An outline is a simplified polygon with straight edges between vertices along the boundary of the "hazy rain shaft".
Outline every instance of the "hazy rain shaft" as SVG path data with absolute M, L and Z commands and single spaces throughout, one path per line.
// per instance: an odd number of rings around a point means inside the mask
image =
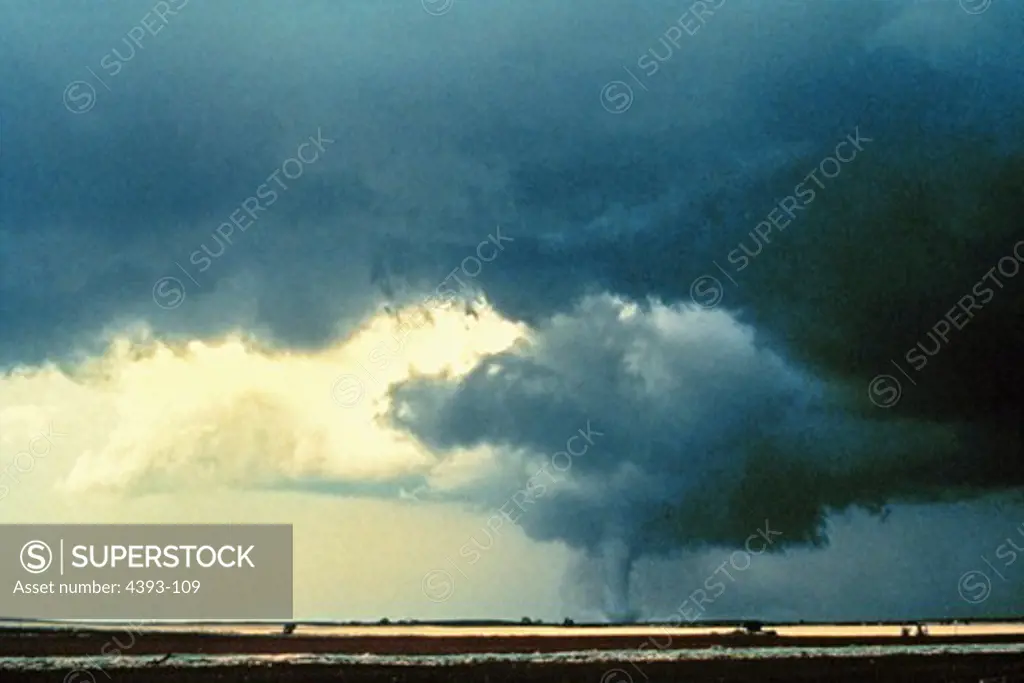
M 975 605 L 957 595 L 957 578 L 1015 527 L 1024 488 L 1024 248 L 1024 4 L 1001 0 L 974 14 L 957 2 L 710 2 L 706 13 L 672 1 L 552 3 L 320 1 L 291 5 L 251 0 L 244 21 L 227 5 L 173 1 L 157 35 L 137 28 L 152 2 L 51 11 L 39 5 L 0 0 L 0 10 L 17 31 L 0 41 L 0 265 L 2 469 L 53 424 L 52 448 L 0 480 L 4 519 L 96 518 L 117 507 L 159 522 L 171 511 L 238 518 L 303 516 L 309 553 L 335 552 L 310 539 L 344 538 L 345 553 L 295 569 L 321 592 L 297 602 L 306 609 L 431 618 L 599 615 L 615 621 L 662 616 L 767 525 L 779 534 L 701 618 L 784 615 L 832 619 L 922 614 L 949 617 L 1024 610 L 1024 580 L 999 586 L 998 599 Z M 428 601 L 420 578 L 440 566 L 459 581 L 450 599 Z M 353 570 L 349 550 L 369 540 L 392 544 Z M 834 576 L 880 596 L 872 606 L 830 584 Z

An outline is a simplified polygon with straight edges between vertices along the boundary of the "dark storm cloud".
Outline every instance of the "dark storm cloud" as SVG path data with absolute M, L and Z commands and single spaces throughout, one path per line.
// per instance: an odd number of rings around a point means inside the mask
M 863 58 L 864 40 L 900 14 L 898 2 L 855 9 L 844 3 L 794 3 L 769 10 L 739 1 L 722 7 L 695 35 L 683 37 L 626 116 L 610 116 L 598 102 L 599 87 L 654 47 L 664 54 L 663 34 L 689 10 L 667 1 L 637 9 L 608 2 L 581 10 L 569 6 L 526 7 L 484 2 L 432 17 L 416 3 L 314 3 L 287 9 L 260 2 L 237 8 L 178 1 L 164 5 L 142 1 L 99 10 L 87 4 L 64 4 L 59 11 L 9 2 L 2 71 L 5 144 L 0 181 L 6 279 L 3 289 L 6 362 L 35 360 L 85 344 L 87 335 L 124 320 L 146 320 L 164 333 L 203 334 L 238 325 L 269 331 L 284 344 L 310 346 L 324 343 L 373 309 L 381 294 L 368 275 L 373 259 L 388 258 L 417 287 L 429 288 L 498 220 L 508 221 L 512 199 L 523 222 L 523 251 L 483 285 L 506 313 L 533 320 L 568 305 L 582 293 L 607 288 L 634 291 L 656 286 L 661 241 L 693 233 L 702 220 L 689 201 L 718 184 L 736 184 L 737 160 L 820 140 L 819 133 L 855 121 L 863 102 L 842 79 L 829 79 L 836 65 Z M 282 198 L 193 285 L 185 305 L 168 313 L 152 304 L 151 285 L 210 242 L 213 231 L 317 129 L 338 142 Z M 876 52 L 871 81 L 898 93 L 904 76 Z M 954 10 L 948 20 L 956 31 L 977 32 L 997 22 Z M 628 225 L 596 226 L 580 238 L 581 227 L 605 216 L 634 216 Z M 566 270 L 564 239 L 589 245 Z M 917 65 L 912 45 L 901 62 Z
M 962 421 L 932 422 L 893 415 L 884 420 L 863 409 L 863 387 L 821 382 L 766 347 L 755 332 L 721 311 L 705 311 L 691 305 L 641 307 L 604 296 L 587 299 L 569 315 L 560 315 L 535 329 L 531 342 L 489 358 L 459 382 L 422 378 L 395 388 L 393 420 L 441 453 L 488 444 L 500 449 L 506 465 L 497 477 L 505 487 L 468 482 L 459 490 L 436 491 L 437 497 L 463 499 L 491 507 L 540 541 L 562 541 L 599 565 L 609 617 L 631 619 L 629 576 L 636 560 L 715 548 L 744 548 L 760 528 L 773 539 L 771 551 L 829 545 L 828 518 L 853 506 L 880 514 L 889 503 L 934 503 L 981 498 L 1024 486 L 1024 467 L 1007 457 L 1009 444 Z M 567 425 L 585 424 L 590 446 L 562 444 Z M 771 603 L 753 600 L 754 609 Z
M 683 305 L 669 310 L 657 303 L 647 309 L 605 297 L 587 299 L 570 315 L 560 315 L 536 329 L 530 344 L 490 357 L 460 381 L 416 379 L 394 389 L 393 420 L 441 453 L 487 445 L 499 448 L 506 466 L 486 483 L 470 481 L 460 490 L 436 491 L 435 497 L 466 500 L 489 507 L 540 541 L 560 541 L 582 551 L 580 572 L 596 566 L 606 593 L 605 614 L 614 619 L 632 619 L 630 575 L 637 560 L 685 554 L 691 558 L 709 548 L 743 549 L 761 529 L 773 542 L 769 552 L 830 545 L 829 518 L 853 507 L 877 514 L 893 503 L 932 504 L 982 498 L 1024 488 L 1024 470 L 1005 434 L 961 420 L 930 421 L 864 411 L 863 387 L 834 381 L 827 385 L 791 365 L 767 348 L 752 329 L 743 327 L 725 313 Z M 950 602 L 943 593 L 930 598 L 877 603 L 869 609 L 842 598 L 808 612 L 835 619 L 872 612 L 875 618 L 917 613 L 964 615 L 966 610 L 935 607 Z M 745 588 L 748 616 L 766 616 L 795 588 L 780 581 L 756 596 Z M 568 425 L 580 424 L 597 436 L 583 452 L 560 440 Z M 963 526 L 955 524 L 931 533 L 963 537 Z
M 879 421 L 850 404 L 852 399 L 791 367 L 723 313 L 656 307 L 628 316 L 628 306 L 600 297 L 590 300 L 570 317 L 558 317 L 539 328 L 533 345 L 493 356 L 455 386 L 441 380 L 414 380 L 396 390 L 395 420 L 440 450 L 489 444 L 543 454 L 556 450 L 552 435 L 564 432 L 567 425 L 586 423 L 602 433 L 599 443 L 580 458 L 562 456 L 548 476 L 563 471 L 582 487 L 544 496 L 523 518 L 524 527 L 538 538 L 560 540 L 593 551 L 621 524 L 635 554 L 667 552 L 681 546 L 740 544 L 766 516 L 787 531 L 781 545 L 826 543 L 822 528 L 828 510 L 860 505 L 877 509 L 890 500 L 940 500 L 949 495 L 976 495 L 1024 484 L 1024 468 L 996 470 L 1006 452 L 992 445 L 977 451 L 960 425 L 931 424 L 915 420 Z

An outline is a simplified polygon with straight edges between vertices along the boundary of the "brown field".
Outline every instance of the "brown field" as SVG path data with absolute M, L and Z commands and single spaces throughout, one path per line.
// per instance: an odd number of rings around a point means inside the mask
M 929 637 L 900 638 L 899 627 L 778 627 L 779 635 L 728 635 L 729 629 L 670 629 L 655 627 L 432 627 L 428 626 L 334 627 L 300 626 L 292 635 L 282 635 L 279 627 L 167 627 L 135 629 L 130 636 L 127 626 L 48 629 L 0 625 L 0 657 L 94 656 L 118 646 L 128 657 L 143 656 L 152 663 L 165 654 L 343 654 L 410 655 L 476 653 L 519 653 L 610 650 L 704 649 L 717 646 L 736 650 L 737 658 L 648 662 L 493 662 L 442 666 L 377 664 L 271 663 L 185 668 L 154 663 L 138 668 L 92 669 L 74 672 L 75 665 L 43 671 L 26 670 L 0 662 L 0 680 L 4 683 L 101 683 L 111 681 L 128 683 L 235 682 L 316 683 L 327 680 L 384 683 L 449 680 L 470 683 L 557 683 L 650 683 L 692 681 L 696 683 L 796 682 L 865 683 L 892 681 L 903 683 L 1024 683 L 1024 653 L 896 654 L 877 656 L 814 657 L 803 651 L 778 659 L 743 659 L 742 650 L 751 646 L 796 648 L 915 644 L 1024 643 L 1024 629 L 1019 625 L 955 627 L 931 626 Z
M 259 667 L 230 666 L 189 670 L 163 667 L 129 670 L 112 670 L 108 679 L 103 672 L 93 672 L 96 682 L 145 683 L 313 683 L 345 681 L 363 683 L 424 683 L 442 681 L 465 683 L 885 683 L 1019 683 L 1024 680 L 1024 663 L 1019 655 L 952 657 L 940 656 L 924 657 L 899 656 L 851 661 L 799 659 L 721 662 L 644 663 L 642 674 L 628 665 L 504 663 L 455 666 L 442 668 L 368 665 L 345 666 L 301 665 L 282 665 Z M 41 672 L 0 670 L 4 683 L 92 683 L 93 679 L 79 674 L 77 678 L 65 678 L 71 670 Z

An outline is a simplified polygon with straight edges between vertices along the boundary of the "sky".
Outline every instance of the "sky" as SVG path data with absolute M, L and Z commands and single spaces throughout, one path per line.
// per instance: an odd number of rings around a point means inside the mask
M 132 0 L 114 4 L 0 1 L 0 446 L 0 523 L 145 522 L 293 523 L 295 617 L 309 619 L 664 619 L 867 620 L 1020 616 L 1024 611 L 1024 202 L 1024 5 L 1008 0 L 670 0 L 518 3 L 495 0 L 308 0 L 302 4 Z

